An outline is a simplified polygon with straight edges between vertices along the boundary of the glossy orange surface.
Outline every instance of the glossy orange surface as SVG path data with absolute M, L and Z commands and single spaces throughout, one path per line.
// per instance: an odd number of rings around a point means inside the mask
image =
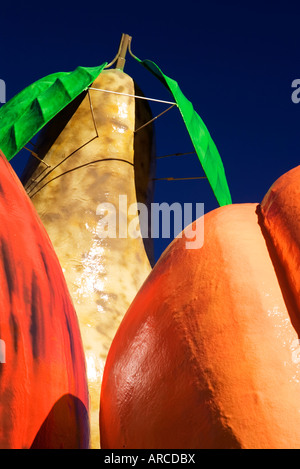
M 59 263 L 51 243 L 29 198 L 5 157 L 0 153 L 0 308 L 0 337 L 5 345 L 5 361 L 0 364 L 0 448 L 22 449 L 27 448 L 87 448 L 89 443 L 88 396 L 84 354 L 77 318 Z
M 294 299 L 297 305 L 298 310 L 300 310 L 300 277 L 299 273 L 300 269 L 300 211 L 299 207 L 300 195 L 300 165 L 281 176 L 271 187 L 262 202 L 261 207 L 264 220 L 264 224 L 275 248 L 279 260 L 284 270 L 284 275 L 291 290 L 291 295 Z
M 204 216 L 204 246 L 197 250 L 187 250 L 184 238 L 175 239 L 163 254 L 140 290 L 120 325 L 109 352 L 104 372 L 101 396 L 100 422 L 102 448 L 186 449 L 191 448 L 300 449 L 300 347 L 299 343 L 300 323 L 298 300 L 299 272 L 299 167 L 278 181 L 260 204 L 229 205 L 215 210 Z

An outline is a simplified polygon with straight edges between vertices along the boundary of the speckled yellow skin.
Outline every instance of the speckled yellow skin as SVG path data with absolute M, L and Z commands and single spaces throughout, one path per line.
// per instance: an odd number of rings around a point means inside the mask
M 100 448 L 99 427 L 99 407 L 101 382 L 104 365 L 111 342 L 122 318 L 151 269 L 142 238 L 99 238 L 99 224 L 101 216 L 96 210 L 101 202 L 113 203 L 119 220 L 119 195 L 126 195 L 128 206 L 138 200 L 146 201 L 151 173 L 151 126 L 145 129 L 134 143 L 134 128 L 150 117 L 143 114 L 141 101 L 131 97 L 90 90 L 44 157 L 44 161 L 51 166 L 50 171 L 41 163 L 32 176 L 39 184 L 28 180 L 25 186 L 49 235 L 60 261 L 78 316 L 86 357 L 90 399 L 91 429 L 91 448 Z M 130 94 L 135 93 L 133 80 L 123 72 L 115 69 L 103 71 L 92 86 L 98 88 Z M 127 217 L 127 205 L 122 214 L 130 221 L 138 214 Z M 92 119 L 91 104 L 93 108 L 95 123 Z M 136 124 L 137 113 L 142 121 Z M 138 180 L 138 191 L 134 180 Z

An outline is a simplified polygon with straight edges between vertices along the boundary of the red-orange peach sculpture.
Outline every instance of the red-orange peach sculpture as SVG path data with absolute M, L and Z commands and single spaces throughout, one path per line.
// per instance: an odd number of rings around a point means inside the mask
M 50 449 L 68 448 L 72 449 L 89 447 L 88 396 L 84 353 L 76 314 L 57 258 L 48 236 L 30 200 L 16 175 L 2 153 L 0 151 L 0 336 L 2 348 L 0 368 L 0 449 L 23 449 L 27 448 Z
M 270 189 L 260 204 L 237 204 L 219 208 L 204 216 L 204 245 L 200 250 L 186 249 L 185 237 L 175 239 L 165 251 L 145 282 L 125 316 L 113 341 L 106 364 L 102 385 L 100 419 L 102 448 L 129 448 L 184 449 L 189 448 L 300 449 L 300 347 L 298 338 L 300 325 L 300 165 L 281 177 Z

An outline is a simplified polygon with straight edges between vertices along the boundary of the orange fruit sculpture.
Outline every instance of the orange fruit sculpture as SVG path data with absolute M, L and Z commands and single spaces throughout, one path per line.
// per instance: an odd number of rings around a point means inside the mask
M 238 204 L 221 207 L 204 216 L 204 243 L 201 249 L 186 249 L 185 237 L 175 239 L 165 251 L 144 283 L 125 316 L 116 334 L 107 357 L 102 384 L 100 413 L 101 447 L 108 449 L 114 448 L 181 449 L 191 448 L 300 449 L 300 355 L 299 351 L 300 309 L 300 166 L 283 175 L 275 182 L 260 204 Z
M 0 370 L 0 449 L 23 449 L 27 448 L 48 449 L 83 449 L 89 446 L 88 390 L 83 347 L 77 318 L 60 265 L 49 238 L 34 208 L 21 183 L 4 156 L 0 151 L 0 295 L 0 337 L 1 341 Z

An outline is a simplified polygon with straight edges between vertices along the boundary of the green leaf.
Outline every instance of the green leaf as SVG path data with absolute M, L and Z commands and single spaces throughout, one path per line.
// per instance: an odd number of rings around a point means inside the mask
M 231 204 L 232 201 L 223 165 L 220 155 L 214 142 L 211 137 L 209 132 L 201 118 L 194 109 L 192 104 L 183 94 L 179 87 L 178 83 L 164 74 L 158 66 L 153 62 L 149 60 L 141 60 L 134 56 L 134 58 L 159 79 L 169 91 L 172 95 L 177 104 L 201 164 L 216 198 L 220 206 Z
M 96 67 L 77 67 L 73 72 L 60 72 L 49 75 L 35 82 L 27 87 L 15 96 L 0 108 L 0 148 L 8 160 L 12 159 L 34 136 L 43 127 L 57 114 L 86 89 L 98 76 L 107 64 L 105 63 Z

